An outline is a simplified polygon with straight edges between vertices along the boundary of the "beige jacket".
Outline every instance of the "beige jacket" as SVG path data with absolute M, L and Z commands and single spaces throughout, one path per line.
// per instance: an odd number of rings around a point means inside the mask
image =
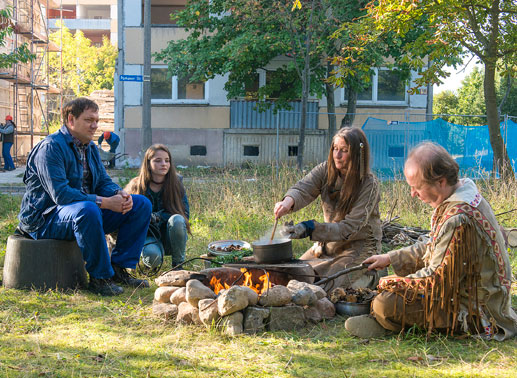
M 504 238 L 491 207 L 486 200 L 482 197 L 473 181 L 469 179 L 463 179 L 459 188 L 434 211 L 431 226 L 431 238 L 427 243 L 420 242 L 408 247 L 388 252 L 393 269 L 397 275 L 412 278 L 422 278 L 431 276 L 442 262 L 455 230 L 461 225 L 474 224 L 476 231 L 476 241 L 471 250 L 476 252 L 481 263 L 481 276 L 477 292 L 482 323 L 495 324 L 498 331 L 494 336 L 498 341 L 517 335 L 517 316 L 511 307 L 511 296 L 510 291 L 512 272 Z M 464 212 L 445 218 L 445 214 L 455 206 L 465 203 L 478 210 L 485 218 L 485 226 Z M 460 290 L 460 312 L 458 316 L 459 321 L 463 323 L 463 329 L 467 330 L 468 299 L 465 292 Z
M 359 190 L 359 195 L 350 212 L 341 220 L 337 220 L 337 200 L 330 199 L 330 194 L 327 184 L 327 161 L 315 167 L 309 174 L 287 191 L 286 195 L 294 199 L 293 211 L 298 211 L 314 201 L 317 197 L 321 196 L 324 219 L 324 223 L 315 222 L 315 228 L 310 239 L 318 242 L 300 258 L 309 261 L 317 273 L 322 277 L 327 276 L 354 265 L 358 265 L 369 256 L 380 253 L 381 249 L 382 232 L 379 211 L 380 192 L 378 180 L 372 175 L 366 176 L 363 181 Z M 353 274 L 343 276 L 336 280 L 333 287 L 342 286 L 371 286 L 376 284 L 377 278 L 371 275 L 356 282 L 365 273 L 360 271 Z M 336 189 L 340 188 L 342 181 L 337 181 Z

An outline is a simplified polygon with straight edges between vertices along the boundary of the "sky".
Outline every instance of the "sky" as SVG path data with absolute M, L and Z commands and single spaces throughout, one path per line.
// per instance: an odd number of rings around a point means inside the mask
M 452 74 L 446 79 L 441 80 L 444 82 L 441 86 L 434 85 L 433 90 L 433 94 L 437 94 L 445 90 L 451 90 L 456 92 L 458 88 L 462 86 L 462 81 L 473 69 L 476 65 L 475 59 L 470 60 L 466 59 L 465 62 L 466 66 L 464 65 L 458 67 L 458 69 L 454 69 L 453 67 L 446 67 L 445 71 L 449 72 Z

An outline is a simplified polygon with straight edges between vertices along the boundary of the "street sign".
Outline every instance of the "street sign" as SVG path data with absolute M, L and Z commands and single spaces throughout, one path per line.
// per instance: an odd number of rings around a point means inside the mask
M 139 82 L 143 82 L 143 76 L 141 75 L 120 75 L 119 78 L 120 81 Z

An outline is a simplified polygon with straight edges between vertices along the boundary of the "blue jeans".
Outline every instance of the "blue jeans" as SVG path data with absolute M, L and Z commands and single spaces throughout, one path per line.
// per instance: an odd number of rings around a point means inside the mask
M 116 142 L 110 145 L 110 149 L 109 152 L 111 153 L 115 153 L 118 146 L 119 145 L 119 141 Z M 115 166 L 115 155 L 109 162 L 109 168 L 114 168 Z
M 133 201 L 133 208 L 126 214 L 119 213 L 104 209 L 100 209 L 94 202 L 86 201 L 75 202 L 67 205 L 60 205 L 45 217 L 45 225 L 30 235 L 35 239 L 76 240 L 82 252 L 86 265 L 86 269 L 92 278 L 111 278 L 114 274 L 111 263 L 124 268 L 136 268 L 148 229 L 152 207 L 150 201 L 143 195 L 132 195 Z M 112 252 L 111 259 L 106 243 L 105 234 L 111 233 L 117 230 L 119 231 L 116 245 Z
M 170 217 L 167 222 L 165 235 L 162 235 L 161 239 L 159 240 L 150 235 L 146 237 L 144 248 L 142 251 L 142 258 L 145 265 L 151 268 L 157 268 L 163 261 L 163 255 L 172 255 L 172 265 L 173 267 L 181 263 L 185 260 L 185 256 L 187 237 L 186 221 L 181 215 L 175 214 Z
M 14 170 L 15 168 L 10 152 L 10 150 L 12 147 L 13 143 L 4 142 L 2 146 L 2 156 L 4 160 L 4 167 L 2 167 L 6 170 Z

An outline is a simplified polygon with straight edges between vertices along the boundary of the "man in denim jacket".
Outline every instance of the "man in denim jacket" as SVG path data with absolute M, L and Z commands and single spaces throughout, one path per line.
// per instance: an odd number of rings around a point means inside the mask
M 23 233 L 37 239 L 76 240 L 82 252 L 90 278 L 89 290 L 102 295 L 114 295 L 122 293 L 123 289 L 116 284 L 123 284 L 136 287 L 148 285 L 147 281 L 132 278 L 125 268 L 135 268 L 142 250 L 150 219 L 151 205 L 148 199 L 140 195 L 129 195 L 110 179 L 106 172 L 96 147 L 92 141 L 99 122 L 98 105 L 87 98 L 78 98 L 64 105 L 62 115 L 64 124 L 60 130 L 50 135 L 36 145 L 29 155 L 24 178 L 26 192 L 23 198 L 19 215 L 19 227 Z M 119 230 L 119 237 L 110 257 L 104 234 L 110 233 Z

